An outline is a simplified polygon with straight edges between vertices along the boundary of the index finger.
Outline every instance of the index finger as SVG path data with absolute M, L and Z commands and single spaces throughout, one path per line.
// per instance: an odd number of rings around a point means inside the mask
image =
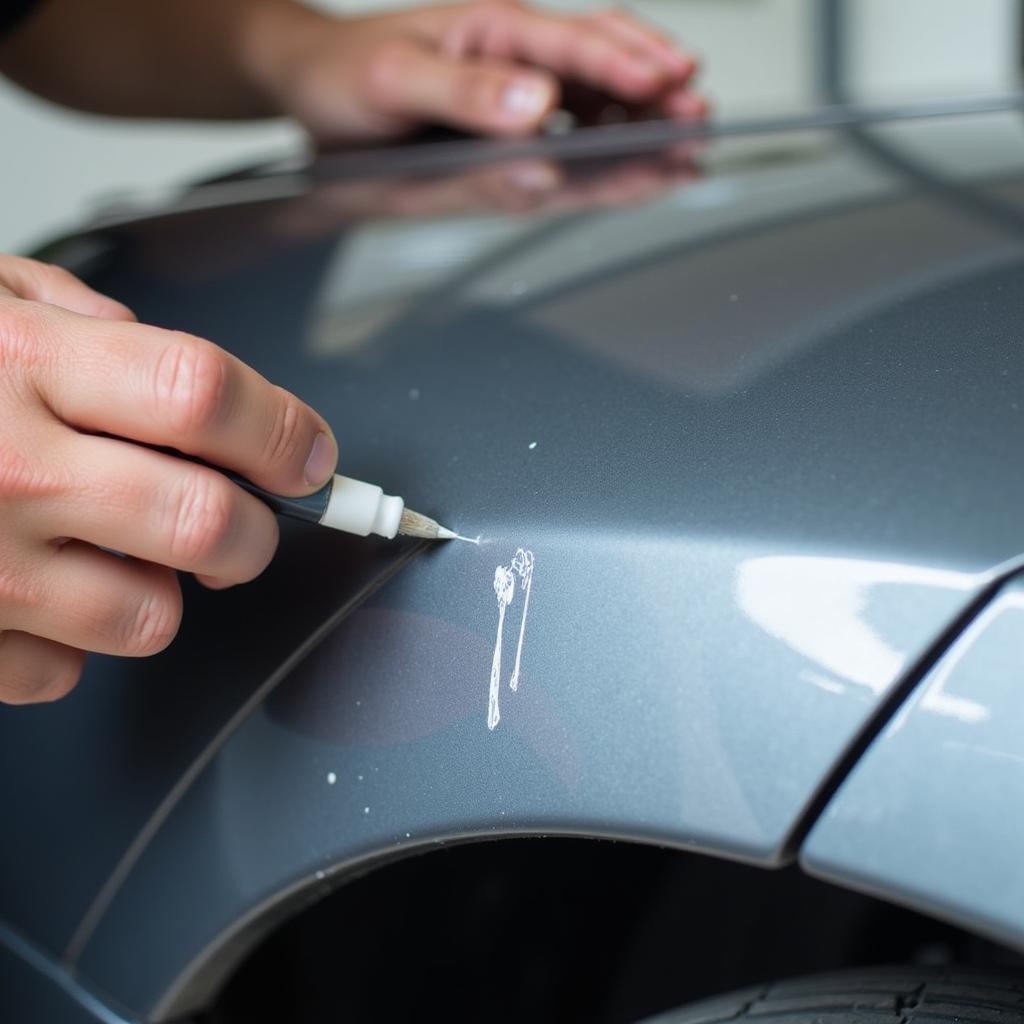
M 668 86 L 684 82 L 693 71 L 694 61 L 681 53 L 676 61 L 666 60 L 666 45 L 631 22 L 631 31 L 624 31 L 622 19 L 606 13 L 596 16 L 557 16 L 517 4 L 497 1 L 467 6 L 455 19 L 449 14 L 447 25 L 434 24 L 444 50 L 466 56 L 485 55 L 531 62 L 566 78 L 575 79 L 628 100 L 646 100 Z
M 137 324 L 99 321 L 54 309 L 46 312 L 56 320 L 54 335 L 68 340 L 56 359 L 47 361 L 37 384 L 43 399 L 58 417 L 73 427 L 171 447 L 238 472 L 265 489 L 284 495 L 300 495 L 320 488 L 335 471 L 338 453 L 333 434 L 324 419 L 292 393 L 272 384 L 248 365 L 209 341 L 183 333 Z

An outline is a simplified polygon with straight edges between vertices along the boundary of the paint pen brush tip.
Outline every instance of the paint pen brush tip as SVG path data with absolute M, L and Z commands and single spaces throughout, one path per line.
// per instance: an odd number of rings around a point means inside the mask
M 431 540 L 466 540 L 477 544 L 473 539 L 464 537 L 457 533 L 440 525 L 437 521 L 410 509 L 405 509 L 401 515 L 399 533 L 408 536 Z
M 402 510 L 398 532 L 402 535 L 431 540 L 442 539 L 441 532 L 443 528 L 434 520 L 409 508 Z
M 442 526 L 433 519 L 409 509 L 405 509 L 402 514 L 399 530 L 400 534 L 408 536 L 431 540 L 458 540 L 479 545 L 481 540 L 479 536 L 475 538 L 467 537 Z

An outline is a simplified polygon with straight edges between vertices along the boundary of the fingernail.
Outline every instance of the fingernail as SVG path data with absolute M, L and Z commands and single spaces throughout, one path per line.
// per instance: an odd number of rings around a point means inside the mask
M 336 468 L 338 455 L 336 443 L 327 433 L 320 432 L 316 437 L 305 465 L 304 475 L 307 485 L 314 487 L 321 487 L 332 476 Z
M 514 116 L 523 118 L 540 116 L 545 110 L 550 100 L 550 91 L 548 86 L 543 82 L 533 79 L 515 81 L 505 88 L 502 97 L 502 105 L 506 113 Z

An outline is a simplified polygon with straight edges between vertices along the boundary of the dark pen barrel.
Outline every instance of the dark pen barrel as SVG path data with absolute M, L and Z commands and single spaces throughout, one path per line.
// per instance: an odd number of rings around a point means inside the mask
M 140 443 L 141 446 L 212 469 L 228 477 L 231 481 L 261 500 L 275 513 L 313 523 L 319 523 L 327 510 L 334 484 L 334 476 L 318 491 L 303 497 L 287 497 L 268 492 L 237 473 L 212 464 L 196 456 L 187 454 L 171 447 Z M 101 435 L 121 440 L 126 440 L 113 435 Z
M 333 479 L 317 492 L 303 497 L 288 497 L 270 493 L 237 474 L 229 471 L 219 470 L 235 483 L 267 504 L 275 513 L 318 524 L 323 517 L 330 499 L 333 486 Z

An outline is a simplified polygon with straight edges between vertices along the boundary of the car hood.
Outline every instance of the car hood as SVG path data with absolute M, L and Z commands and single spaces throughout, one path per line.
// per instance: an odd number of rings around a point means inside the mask
M 184 633 L 166 655 L 131 667 L 98 658 L 68 708 L 35 713 L 13 748 L 95 721 L 103 742 L 74 738 L 94 772 L 87 784 L 62 777 L 59 791 L 89 814 L 106 793 L 121 793 L 71 890 L 59 888 L 46 923 L 17 891 L 19 874 L 0 859 L 10 916 L 73 959 L 130 1007 L 182 1012 L 197 995 L 180 996 L 207 951 L 286 892 L 317 885 L 315 873 L 452 838 L 555 832 L 620 837 L 691 847 L 771 865 L 789 858 L 817 801 L 881 709 L 1024 552 L 1024 487 L 1019 470 L 1024 301 L 1024 137 L 1016 110 L 970 116 L 783 130 L 709 140 L 697 155 L 676 150 L 564 160 L 541 149 L 502 166 L 468 157 L 441 171 L 408 149 L 378 165 L 319 163 L 308 177 L 267 174 L 190 193 L 179 209 L 95 229 L 65 243 L 65 260 L 89 257 L 88 281 L 132 306 L 142 319 L 209 336 L 321 410 L 340 438 L 343 472 L 372 480 L 480 543 L 386 545 L 289 525 L 273 569 L 243 594 L 190 594 Z M 507 182 L 549 159 L 562 183 L 526 197 Z M 144 964 L 127 979 L 118 962 L 124 934 L 146 935 Z M 164 928 L 181 890 L 203 894 L 183 928 Z M 22 800 L 55 781 L 45 766 Z M 12 858 L 43 845 L 31 830 Z M 125 765 L 143 777 L 125 794 Z

